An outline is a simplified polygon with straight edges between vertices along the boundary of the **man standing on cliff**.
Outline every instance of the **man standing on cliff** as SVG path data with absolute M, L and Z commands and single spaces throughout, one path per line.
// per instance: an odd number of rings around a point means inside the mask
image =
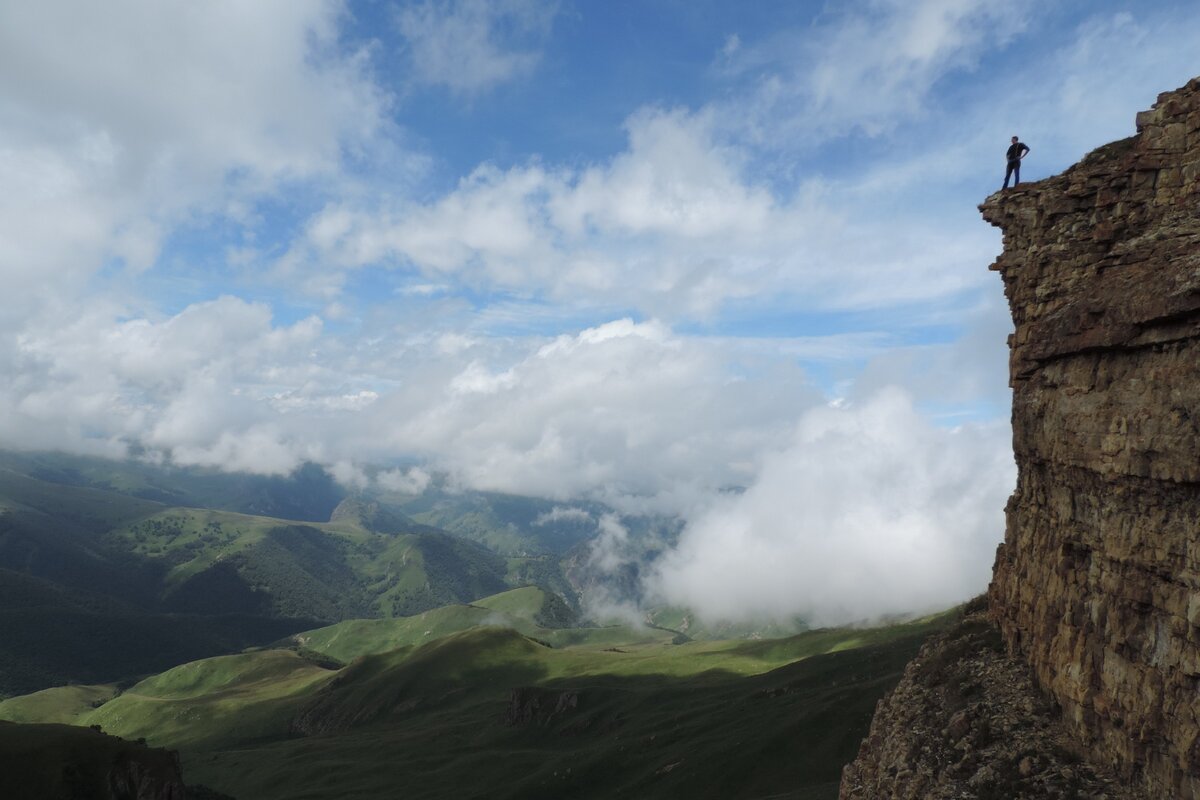
M 1018 136 L 1013 136 L 1011 145 L 1006 152 L 1007 166 L 1003 187 L 1007 189 L 1010 176 L 1014 178 L 1014 189 L 1019 183 L 1020 165 L 1022 158 L 1031 150 L 1028 146 L 1018 140 Z

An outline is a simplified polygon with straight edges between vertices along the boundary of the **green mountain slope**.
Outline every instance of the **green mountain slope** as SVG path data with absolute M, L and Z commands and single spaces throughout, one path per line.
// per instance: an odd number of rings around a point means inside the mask
M 171 507 L 111 490 L 49 482 L 0 467 L 0 641 L 0 697 L 64 683 L 109 683 L 151 673 L 186 661 L 266 643 L 321 622 L 411 614 L 450 603 L 468 602 L 509 588 L 510 563 L 478 544 L 418 525 L 417 532 L 371 532 L 350 519 L 331 523 L 305 523 L 210 509 Z
M 892 685 L 925 636 L 954 615 L 885 628 L 810 631 L 780 640 L 671 643 L 664 632 L 598 629 L 614 641 L 587 641 L 594 629 L 548 629 L 536 625 L 547 593 L 526 588 L 404 619 L 349 621 L 298 636 L 306 648 L 353 658 L 340 670 L 290 650 L 265 650 L 187 663 L 138 683 L 112 698 L 112 686 L 64 687 L 0 703 L 0 718 L 65 720 L 183 750 L 189 776 L 239 798 L 387 797 L 399 785 L 410 797 L 768 797 L 833 798 L 840 770 L 866 730 L 875 701 Z M 584 643 L 550 648 L 542 636 L 575 632 Z M 505 621 L 538 634 L 537 639 L 496 623 Z M 406 637 L 416 643 L 390 647 Z
M 96 685 L 71 685 L 52 688 L 0 701 L 0 720 L 21 723 L 49 723 L 76 724 L 94 709 L 115 697 L 118 692 L 114 684 Z
M 183 468 L 132 460 L 117 460 L 57 453 L 0 451 L 0 469 L 28 476 L 53 485 L 95 489 L 109 493 L 158 502 L 163 505 L 221 509 L 248 514 L 303 521 L 325 521 L 346 494 L 324 470 L 314 464 L 306 464 L 289 476 L 282 477 L 223 472 L 215 469 Z
M 410 616 L 387 619 L 355 619 L 296 634 L 292 638 L 301 648 L 345 662 L 361 657 L 426 643 L 453 634 L 484 626 L 500 627 L 514 630 L 556 647 L 597 645 L 606 646 L 643 642 L 669 642 L 674 636 L 673 632 L 656 629 L 635 629 L 621 625 L 598 627 L 572 627 L 574 620 L 571 611 L 560 597 L 537 587 L 522 587 L 463 604 L 448 605 Z
M 424 647 L 366 658 L 346 668 L 298 713 L 292 727 L 308 736 L 184 756 L 195 777 L 235 795 L 264 798 L 377 798 L 404 786 L 405 796 L 420 798 L 606 798 L 615 796 L 677 798 L 836 797 L 840 768 L 853 755 L 869 723 L 875 702 L 897 679 L 928 629 L 913 625 L 877 644 L 817 654 L 770 669 L 774 658 L 755 651 L 732 652 L 710 661 L 684 649 L 644 659 L 617 652 L 552 650 L 505 629 L 486 628 L 449 637 Z M 837 647 L 830 641 L 785 645 L 796 649 Z M 724 669 L 740 662 L 747 674 Z
M 312 621 L 236 614 L 204 615 L 152 613 L 99 594 L 61 587 L 47 581 L 0 568 L 0 697 L 68 683 L 105 683 L 160 671 L 176 664 L 272 641 L 312 626 Z
M 300 703 L 317 687 L 335 674 L 289 651 L 271 650 L 213 658 L 185 664 L 143 681 L 76 720 L 80 725 L 96 725 L 126 738 L 146 738 L 158 742 L 172 742 L 172 747 L 199 748 L 234 744 L 285 735 Z

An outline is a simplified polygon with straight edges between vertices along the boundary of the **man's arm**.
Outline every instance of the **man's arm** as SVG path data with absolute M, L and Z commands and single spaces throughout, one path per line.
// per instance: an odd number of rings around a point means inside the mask
M 1030 152 L 1030 148 L 1022 142 L 1021 147 L 1022 149 L 1018 157 L 1019 159 L 1023 159 L 1025 155 L 1026 155 Z

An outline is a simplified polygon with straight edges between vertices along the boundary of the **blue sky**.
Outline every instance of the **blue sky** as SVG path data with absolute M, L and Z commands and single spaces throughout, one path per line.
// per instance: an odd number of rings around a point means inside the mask
M 1062 171 L 1093 147 L 1133 133 L 1134 114 L 1193 76 L 1200 10 L 1194 3 L 997 0 L 853 0 L 846 2 L 455 0 L 451 2 L 68 2 L 0 7 L 0 325 L 0 443 L 122 456 L 130 445 L 167 462 L 278 474 L 316 460 L 349 486 L 372 486 L 374 466 L 401 465 L 384 482 L 418 488 L 429 471 L 446 472 L 461 485 L 679 513 L 690 523 L 664 590 L 682 602 L 732 542 L 751 553 L 771 542 L 791 571 L 774 582 L 740 571 L 711 613 L 751 606 L 789 613 L 821 592 L 791 593 L 795 576 L 834 557 L 888 574 L 865 554 L 902 540 L 902 552 L 947 554 L 932 576 L 915 556 L 906 585 L 879 584 L 909 607 L 960 597 L 985 581 L 1011 483 L 1005 338 L 1011 328 L 999 278 L 986 268 L 1000 250 L 1000 233 L 979 220 L 976 204 L 999 187 L 1009 136 L 1019 134 L 1032 148 L 1022 175 L 1031 181 Z M 829 616 L 863 611 L 830 585 Z M 736 499 L 717 491 L 733 484 L 749 489 Z

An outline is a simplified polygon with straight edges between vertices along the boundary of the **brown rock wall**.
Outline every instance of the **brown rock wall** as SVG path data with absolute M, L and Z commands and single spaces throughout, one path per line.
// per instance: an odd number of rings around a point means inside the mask
M 869 737 L 842 777 L 842 798 L 1129 797 L 1200 799 L 1200 79 L 1193 80 L 1137 116 L 1138 135 L 1098 149 L 1062 175 L 993 195 L 980 207 L 985 219 L 1004 230 L 1004 251 L 992 268 L 1000 272 L 1016 328 L 1010 340 L 1013 439 L 1018 475 L 988 597 L 988 614 L 1010 656 L 986 647 L 986 630 L 935 641 L 910 665 L 898 689 L 879 704 Z M 1087 756 L 1088 763 L 1066 767 L 1060 756 L 1073 751 Z
M 1009 647 L 1029 661 L 1038 682 L 1061 707 L 1072 735 L 1096 757 L 1159 797 L 1200 798 L 1200 80 L 1196 79 L 1138 116 L 1139 135 L 1097 150 L 1063 175 L 996 195 L 981 206 L 985 219 L 1004 229 L 1004 252 L 992 267 L 1001 273 L 1016 327 L 1011 343 L 1014 450 L 1019 470 L 1018 485 L 1009 503 L 1006 539 L 998 552 L 989 605 Z
M 969 613 L 958 625 L 928 642 L 907 668 L 897 688 L 878 705 L 867 739 L 862 743 L 858 758 L 844 769 L 839 800 L 963 800 L 970 797 L 1003 800 L 1147 800 L 1140 791 L 1123 785 L 1106 770 L 1081 760 L 1065 726 L 1052 711 L 1044 694 L 1035 687 L 1029 665 L 1007 654 L 998 630 L 982 613 Z

